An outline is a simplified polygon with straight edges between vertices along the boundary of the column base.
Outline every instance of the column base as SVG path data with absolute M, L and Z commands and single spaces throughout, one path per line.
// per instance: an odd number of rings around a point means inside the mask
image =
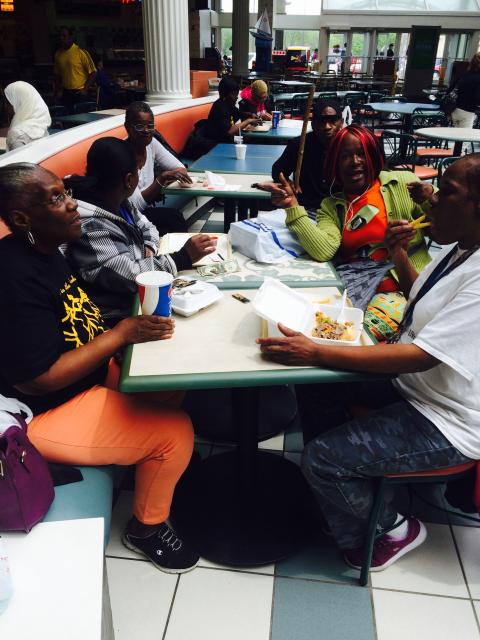
M 191 94 L 186 92 L 184 93 L 171 93 L 165 94 L 161 92 L 147 92 L 145 98 L 146 102 L 153 103 L 162 103 L 183 100 L 191 100 L 192 98 Z

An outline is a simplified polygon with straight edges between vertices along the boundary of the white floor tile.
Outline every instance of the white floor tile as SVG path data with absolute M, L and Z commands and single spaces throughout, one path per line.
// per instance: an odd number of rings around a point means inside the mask
M 284 433 L 280 433 L 272 437 L 265 441 L 259 442 L 258 447 L 259 449 L 263 449 L 275 451 L 283 451 L 284 443 Z
M 223 222 L 224 218 L 224 212 L 222 211 L 214 211 L 209 217 L 209 221 L 211 222 L 215 221 L 219 221 Z
M 479 563 L 480 543 L 480 529 L 475 527 L 458 526 L 453 527 L 454 534 L 459 550 L 462 563 L 470 590 L 472 598 L 480 599 L 480 567 Z
M 205 220 L 198 220 L 192 224 L 189 228 L 189 232 L 197 232 L 201 231 L 206 222 Z
M 195 571 L 181 576 L 165 637 L 165 640 L 269 640 L 273 586 L 274 578 L 242 573 L 216 571 L 207 569 L 196 569 Z
M 479 640 L 480 636 L 476 622 L 471 602 L 467 600 L 387 591 L 374 590 L 373 595 L 377 634 L 377 640 L 405 640 L 409 638 L 413 640 L 452 640 L 456 638 L 464 640 Z
M 107 558 L 107 565 L 114 631 L 116 640 L 161 640 L 168 617 L 169 611 L 178 576 L 164 573 L 155 568 L 151 563 L 138 562 Z
M 469 597 L 450 530 L 447 525 L 427 524 L 427 539 L 419 548 L 406 555 L 385 571 L 371 574 L 372 586 L 390 589 L 465 598 Z
M 478 621 L 480 622 L 480 601 L 474 601 L 474 605 Z
M 128 549 L 122 544 L 121 540 L 126 524 L 131 517 L 132 513 L 133 499 L 133 491 L 122 491 L 120 494 L 112 514 L 109 542 L 105 553 L 108 558 L 110 556 L 122 558 L 141 559 L 140 555 Z

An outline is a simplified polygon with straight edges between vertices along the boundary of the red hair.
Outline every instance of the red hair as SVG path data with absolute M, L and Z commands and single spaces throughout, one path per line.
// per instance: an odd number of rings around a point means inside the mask
M 357 124 L 351 124 L 338 132 L 329 146 L 325 160 L 325 177 L 330 185 L 334 183 L 341 185 L 341 181 L 338 169 L 338 160 L 343 141 L 347 135 L 351 135 L 360 141 L 365 157 L 369 185 L 372 185 L 384 167 L 385 161 L 384 152 L 376 138 L 371 131 L 367 128 Z

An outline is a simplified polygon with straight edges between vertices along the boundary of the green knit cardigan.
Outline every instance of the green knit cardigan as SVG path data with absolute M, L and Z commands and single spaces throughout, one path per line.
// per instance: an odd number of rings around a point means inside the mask
M 343 223 L 348 206 L 348 202 L 344 198 L 342 192 L 336 197 L 328 197 L 323 200 L 317 213 L 316 227 L 312 224 L 303 205 L 286 208 L 286 223 L 289 229 L 295 233 L 299 241 L 308 254 L 314 259 L 320 262 L 329 261 L 335 256 L 341 245 Z M 382 171 L 379 176 L 381 187 L 381 193 L 385 203 L 388 222 L 401 219 L 412 220 L 419 217 L 428 211 L 431 205 L 428 200 L 420 205 L 413 202 L 407 189 L 406 184 L 419 180 L 413 173 L 406 171 Z M 409 246 L 410 262 L 419 273 L 431 260 L 429 255 L 422 230 L 418 230 Z

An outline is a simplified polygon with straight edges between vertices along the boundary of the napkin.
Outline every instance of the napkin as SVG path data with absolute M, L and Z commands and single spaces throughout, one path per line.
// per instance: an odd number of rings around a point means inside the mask
M 218 187 L 222 186 L 226 184 L 226 180 L 221 176 L 209 171 L 205 171 L 205 177 L 209 187 Z

